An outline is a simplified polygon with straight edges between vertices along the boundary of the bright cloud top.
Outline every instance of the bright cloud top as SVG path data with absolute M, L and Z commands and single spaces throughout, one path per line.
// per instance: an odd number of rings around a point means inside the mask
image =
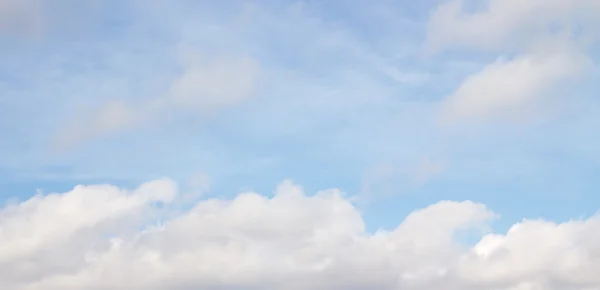
M 484 205 L 468 201 L 461 202 L 443 201 L 413 212 L 393 230 L 367 234 L 361 214 L 338 189 L 331 189 L 308 195 L 288 180 L 278 186 L 272 197 L 252 192 L 241 193 L 232 200 L 210 199 L 199 202 L 188 210 L 182 211 L 168 205 L 178 199 L 176 184 L 166 178 L 146 183 L 132 191 L 108 185 L 78 186 L 69 192 L 35 196 L 23 202 L 6 205 L 0 212 L 0 279 L 4 289 L 237 289 L 600 289 L 600 280 L 594 271 L 600 268 L 600 218 L 595 217 L 558 224 L 540 220 L 525 220 L 511 227 L 507 234 L 486 234 L 472 247 L 461 238 L 461 234 L 484 233 L 496 215 Z M 140 225 L 158 221 L 154 226 L 140 229 Z

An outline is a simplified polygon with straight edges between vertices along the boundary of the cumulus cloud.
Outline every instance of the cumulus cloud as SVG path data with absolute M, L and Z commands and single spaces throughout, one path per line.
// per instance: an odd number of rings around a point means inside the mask
M 156 216 L 157 202 L 168 204 L 178 199 L 176 184 L 166 178 L 144 184 L 134 191 L 107 185 L 81 186 L 62 194 L 39 195 L 23 202 L 8 205 L 0 210 L 0 279 L 4 289 L 16 290 L 27 289 L 279 289 L 600 289 L 600 279 L 595 274 L 600 265 L 600 220 L 597 216 L 559 224 L 538 220 L 525 220 L 515 225 L 505 234 L 485 232 L 496 215 L 484 205 L 469 201 L 459 202 L 443 201 L 411 213 L 393 230 L 367 233 L 359 210 L 337 189 L 325 190 L 309 196 L 298 186 L 287 180 L 279 185 L 271 197 L 247 191 L 230 200 L 214 199 L 200 201 L 188 211 L 166 220 Z M 475 245 L 464 244 L 456 238 L 457 232 L 475 230 L 483 235 Z
M 36 280 L 48 276 L 76 270 L 85 265 L 85 253 L 101 243 L 106 237 L 136 225 L 135 221 L 151 213 L 151 203 L 172 201 L 176 193 L 176 184 L 169 180 L 163 179 L 143 184 L 137 189 L 133 191 L 122 190 L 114 186 L 106 185 L 76 186 L 71 192 L 60 194 L 37 195 L 23 202 L 6 205 L 0 212 L 0 268 L 3 273 L 1 279 L 4 289 L 26 289 L 23 283 Z

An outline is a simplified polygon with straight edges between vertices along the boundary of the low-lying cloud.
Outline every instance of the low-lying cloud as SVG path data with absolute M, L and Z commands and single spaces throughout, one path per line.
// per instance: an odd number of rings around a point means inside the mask
M 298 186 L 288 181 L 281 183 L 271 197 L 248 191 L 230 199 L 210 199 L 201 201 L 186 211 L 168 206 L 180 198 L 176 184 L 167 178 L 146 183 L 132 191 L 109 185 L 78 186 L 69 192 L 35 196 L 20 203 L 9 204 L 0 210 L 0 281 L 4 289 L 14 290 L 93 289 L 436 289 L 600 289 L 600 279 L 597 274 L 600 264 L 600 220 L 597 216 L 558 224 L 541 220 L 525 220 L 512 226 L 507 233 L 488 233 L 489 223 L 498 216 L 484 205 L 470 201 L 442 201 L 411 213 L 391 231 L 366 232 L 361 212 L 337 189 L 324 190 L 309 196 Z M 472 246 L 455 237 L 462 231 L 481 233 L 481 239 Z

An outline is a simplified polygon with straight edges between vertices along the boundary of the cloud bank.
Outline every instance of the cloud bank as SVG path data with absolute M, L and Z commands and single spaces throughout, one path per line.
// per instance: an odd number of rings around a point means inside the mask
M 5 290 L 96 289 L 380 289 L 600 289 L 600 279 L 597 274 L 600 264 L 600 220 L 599 216 L 557 224 L 541 220 L 526 220 L 514 225 L 505 233 L 488 233 L 490 223 L 498 216 L 484 205 L 470 201 L 442 201 L 411 213 L 393 229 L 367 233 L 360 211 L 336 188 L 309 195 L 290 181 L 283 181 L 271 196 L 250 192 L 241 193 L 231 200 L 213 199 L 200 201 L 188 210 L 169 206 L 179 199 L 177 185 L 167 178 L 145 183 L 133 191 L 109 185 L 77 186 L 69 192 L 37 195 L 25 201 L 5 205 L 0 211 L 0 280 Z M 474 244 L 463 238 L 474 233 L 480 238 Z

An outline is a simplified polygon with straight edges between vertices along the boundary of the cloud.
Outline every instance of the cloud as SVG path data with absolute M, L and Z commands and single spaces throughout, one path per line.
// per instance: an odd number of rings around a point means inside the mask
M 536 114 L 549 103 L 553 96 L 553 90 L 567 84 L 571 80 L 579 78 L 593 66 L 586 54 L 587 48 L 598 38 L 597 20 L 600 13 L 600 6 L 597 1 L 583 0 L 560 0 L 540 1 L 536 0 L 514 1 L 493 0 L 476 2 L 454 0 L 440 5 L 436 8 L 429 21 L 426 47 L 431 50 L 458 49 L 462 51 L 479 51 L 499 53 L 503 54 L 480 71 L 468 76 L 450 96 L 443 102 L 440 119 L 445 123 L 469 120 L 479 122 L 494 120 L 522 121 Z
M 188 185 L 189 189 L 187 194 L 184 194 L 185 201 L 202 196 L 206 194 L 210 191 L 211 187 L 211 180 L 209 176 L 202 172 L 196 172 L 190 176 L 188 180 Z
M 173 79 L 167 92 L 155 98 L 147 97 L 135 102 L 129 102 L 120 99 L 107 101 L 98 107 L 77 115 L 66 125 L 59 130 L 55 140 L 60 151 L 87 141 L 140 127 L 163 120 L 172 115 L 190 112 L 206 115 L 227 107 L 236 105 L 251 97 L 255 90 L 259 73 L 259 65 L 254 59 L 247 57 L 217 57 L 211 60 L 199 62 L 192 57 L 186 56 L 181 64 L 182 72 Z
M 0 279 L 6 289 L 16 290 L 89 289 L 404 289 L 597 289 L 600 285 L 596 271 L 600 266 L 600 260 L 595 253 L 600 251 L 600 218 L 595 216 L 585 220 L 575 220 L 559 224 L 540 220 L 523 220 L 504 234 L 486 232 L 497 215 L 481 203 L 442 201 L 409 214 L 394 230 L 367 233 L 360 213 L 336 188 L 306 195 L 301 188 L 288 181 L 281 183 L 272 197 L 250 192 L 242 193 L 231 200 L 210 199 L 199 202 L 188 211 L 154 225 L 156 201 L 168 203 L 177 199 L 175 184 L 166 178 L 144 184 L 134 191 L 107 185 L 81 186 L 62 194 L 39 195 L 23 202 L 8 205 L 0 210 Z M 472 246 L 458 240 L 456 235 L 463 231 L 479 232 L 482 238 Z
M 380 198 L 402 193 L 407 191 L 407 184 L 418 187 L 423 185 L 437 177 L 445 171 L 445 165 L 437 160 L 434 160 L 428 156 L 424 156 L 415 160 L 407 160 L 404 162 L 380 163 L 367 169 L 363 174 L 361 181 L 361 187 L 359 196 L 352 197 L 354 201 L 363 202 L 369 202 Z
M 433 160 L 427 156 L 420 160 L 417 164 L 414 175 L 414 179 L 417 184 L 420 185 L 425 183 L 436 177 L 444 172 L 446 166 L 441 162 Z
M 475 1 L 452 0 L 438 6 L 433 12 L 428 25 L 427 45 L 430 49 L 437 50 L 446 47 L 453 47 L 472 48 L 495 51 L 516 50 L 526 49 L 535 42 L 545 39 L 567 34 L 575 38 L 597 37 L 599 31 L 595 28 L 600 14 L 600 6 L 597 1 L 591 0 L 497 0 Z
M 135 107 L 121 100 L 112 100 L 105 103 L 96 109 L 89 110 L 83 114 L 79 114 L 61 129 L 56 137 L 56 142 L 61 149 L 70 147 L 84 141 L 108 135 L 113 133 L 130 129 L 145 118 L 149 117 L 146 112 L 142 113 L 141 109 Z
M 82 266 L 86 257 L 80 256 L 70 256 L 70 251 L 82 253 L 91 249 L 96 242 L 101 242 L 105 237 L 129 226 L 134 226 L 137 219 L 150 209 L 149 204 L 156 202 L 169 202 L 175 197 L 176 184 L 167 179 L 162 179 L 143 184 L 134 191 L 122 190 L 116 187 L 108 185 L 76 186 L 72 191 L 62 194 L 37 195 L 21 203 L 8 204 L 0 212 L 0 235 L 3 239 L 0 243 L 0 267 L 5 276 L 0 278 L 7 289 L 17 289 L 8 282 L 16 282 L 55 274 Z
M 224 58 L 198 63 L 184 63 L 185 72 L 173 82 L 168 97 L 175 103 L 183 107 L 192 108 L 196 108 L 204 111 L 208 111 L 237 104 L 251 96 L 255 89 L 258 73 L 258 64 L 254 59 L 246 57 L 231 59 Z
M 554 54 L 550 55 L 523 55 L 510 60 L 501 58 L 488 65 L 479 72 L 467 77 L 451 96 L 442 102 L 440 116 L 441 122 L 448 123 L 467 120 L 486 121 L 492 119 L 521 119 L 529 114 L 536 113 L 535 109 L 552 94 L 552 89 L 556 88 L 567 80 L 581 75 L 585 70 L 588 64 L 587 60 L 584 56 L 564 54 Z
M 42 23 L 41 2 L 34 0 L 0 0 L 0 33 L 12 34 L 20 36 L 26 35 L 30 36 L 38 32 L 42 27 Z

